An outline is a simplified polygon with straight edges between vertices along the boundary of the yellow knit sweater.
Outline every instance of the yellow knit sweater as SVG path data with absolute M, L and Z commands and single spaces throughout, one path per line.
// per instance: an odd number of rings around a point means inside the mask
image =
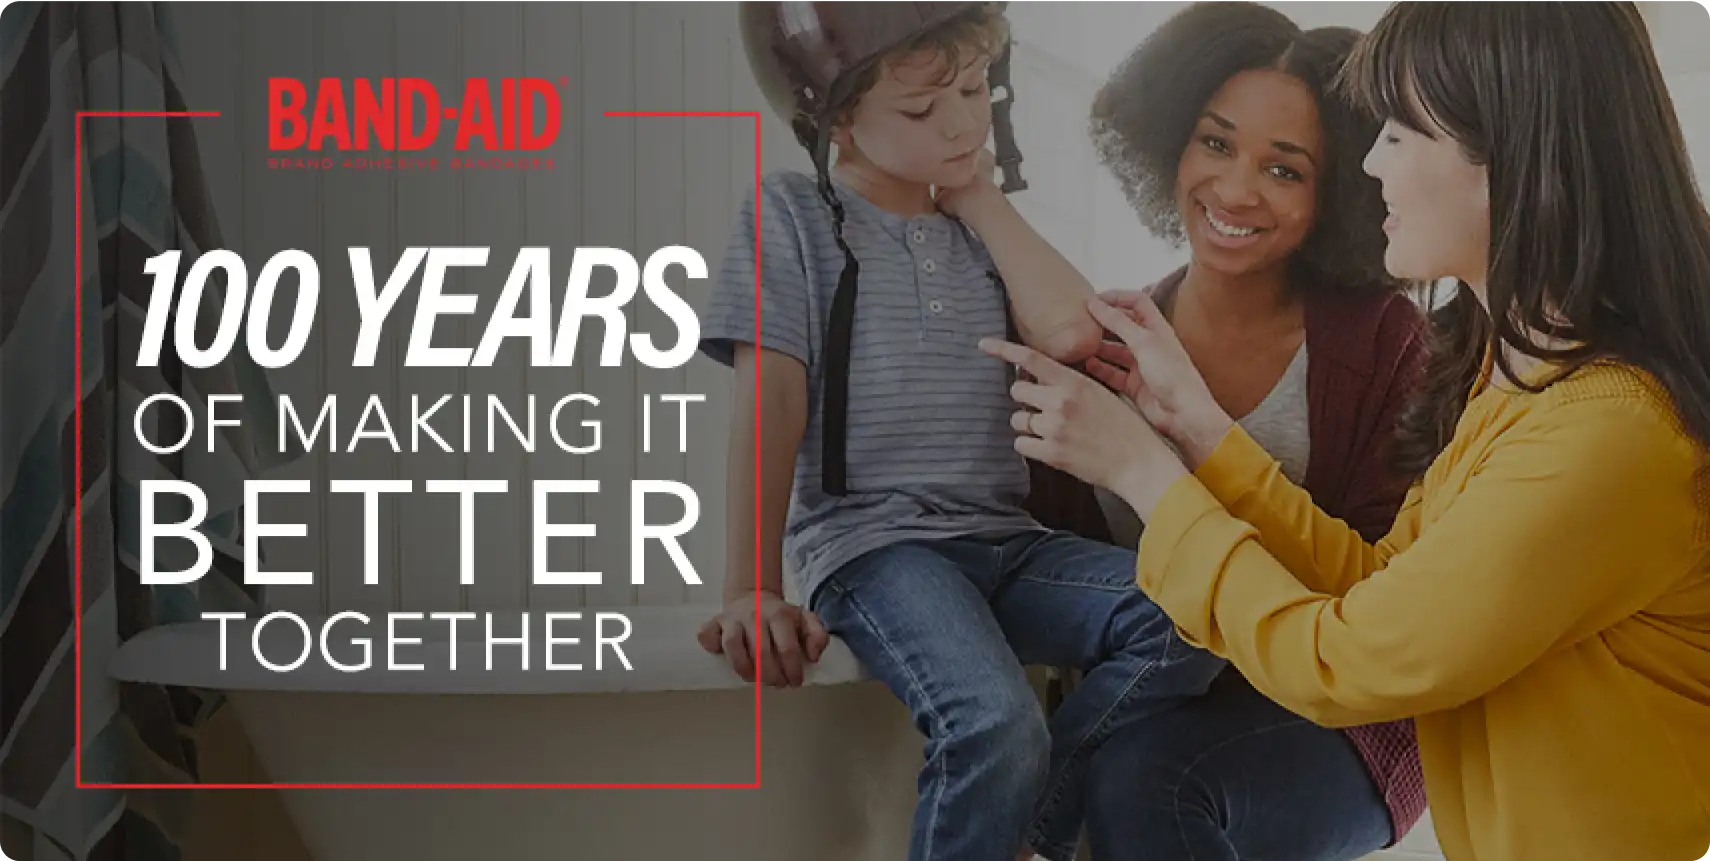
M 1343 726 L 1415 716 L 1432 818 L 1449 861 L 1697 861 L 1710 847 L 1710 491 L 1699 468 L 1705 461 L 1653 379 L 1627 367 L 1588 367 L 1536 395 L 1489 385 L 1471 400 L 1452 441 L 1405 502 L 1390 534 L 1374 546 L 1320 510 L 1238 426 L 1195 474 L 1174 483 L 1158 506 L 1140 544 L 1139 583 L 1190 640 L 1230 659 L 1256 687 L 1282 705 L 1325 726 Z

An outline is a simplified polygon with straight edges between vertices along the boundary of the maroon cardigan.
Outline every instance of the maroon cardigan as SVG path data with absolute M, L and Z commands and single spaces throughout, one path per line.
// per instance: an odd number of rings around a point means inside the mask
M 1398 294 L 1360 295 L 1321 291 L 1305 295 L 1310 455 L 1304 486 L 1320 509 L 1347 523 L 1371 543 L 1386 535 L 1412 480 L 1390 468 L 1390 446 L 1401 410 L 1421 378 L 1425 357 L 1423 313 L 1408 297 Z M 1412 720 L 1344 729 L 1361 756 L 1390 810 L 1394 840 L 1399 840 L 1418 822 L 1426 803 Z M 1037 462 L 1031 462 L 1033 485 L 1027 508 L 1045 525 L 1109 543 L 1111 535 L 1091 487 L 1073 477 Z M 1174 291 L 1185 276 L 1185 268 L 1171 274 L 1152 288 L 1158 296 Z

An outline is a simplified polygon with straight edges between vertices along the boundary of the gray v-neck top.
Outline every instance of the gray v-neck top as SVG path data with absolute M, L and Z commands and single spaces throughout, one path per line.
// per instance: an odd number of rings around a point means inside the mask
M 1238 421 L 1242 428 L 1274 458 L 1280 462 L 1284 475 L 1297 485 L 1303 485 L 1310 456 L 1310 443 L 1307 389 L 1307 350 L 1304 340 L 1278 383 L 1253 411 Z

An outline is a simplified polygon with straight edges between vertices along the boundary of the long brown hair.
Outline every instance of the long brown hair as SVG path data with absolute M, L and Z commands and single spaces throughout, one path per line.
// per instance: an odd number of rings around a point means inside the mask
M 1697 190 L 1686 147 L 1642 18 L 1632 3 L 1484 3 L 1418 2 L 1393 5 L 1345 66 L 1342 87 L 1375 114 L 1431 137 L 1447 131 L 1471 161 L 1488 169 L 1491 223 L 1487 288 L 1488 315 L 1466 288 L 1432 314 L 1434 343 L 1418 401 L 1402 420 L 1398 452 L 1421 469 L 1448 443 L 1487 354 L 1510 380 L 1516 379 L 1501 344 L 1528 356 L 1565 365 L 1561 375 L 1527 389 L 1536 391 L 1591 361 L 1616 360 L 1647 371 L 1665 388 L 1685 429 L 1702 444 L 1710 447 L 1710 217 Z M 1554 351 L 1535 345 L 1525 331 L 1555 336 L 1578 346 Z

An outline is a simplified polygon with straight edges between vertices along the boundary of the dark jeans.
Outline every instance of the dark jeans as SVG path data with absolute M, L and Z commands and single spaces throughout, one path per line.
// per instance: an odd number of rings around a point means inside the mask
M 1354 746 L 1338 731 L 1321 727 L 1290 713 L 1258 692 L 1232 667 L 1217 677 L 1208 693 L 1180 707 L 1147 715 L 1108 738 L 1094 754 L 1087 796 L 1089 844 L 1095 861 L 1241 861 L 1352 861 L 1386 846 L 1392 838 L 1389 813 Z

